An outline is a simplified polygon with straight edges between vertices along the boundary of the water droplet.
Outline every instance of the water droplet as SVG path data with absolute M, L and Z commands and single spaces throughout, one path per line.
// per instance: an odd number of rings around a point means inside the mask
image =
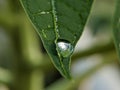
M 46 30 L 42 29 L 42 33 L 45 38 L 47 38 L 46 33 L 45 35 L 45 31 Z
M 58 53 L 63 57 L 67 57 L 71 55 L 73 52 L 73 47 L 71 43 L 64 41 L 58 41 L 57 44 L 56 43 Z
M 41 12 L 39 13 L 41 14 L 49 14 L 51 12 L 43 11 Z
M 51 28 L 51 25 L 48 25 L 48 28 Z

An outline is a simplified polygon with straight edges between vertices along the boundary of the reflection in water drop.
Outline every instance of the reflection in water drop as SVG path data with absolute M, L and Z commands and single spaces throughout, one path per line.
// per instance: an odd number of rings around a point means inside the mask
M 57 41 L 57 45 L 56 43 L 58 53 L 63 57 L 67 57 L 71 55 L 73 52 L 73 47 L 71 43 L 63 41 L 59 41 L 58 43 Z

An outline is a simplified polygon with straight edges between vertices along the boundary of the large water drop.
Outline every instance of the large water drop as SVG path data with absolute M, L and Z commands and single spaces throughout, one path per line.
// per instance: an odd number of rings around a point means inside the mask
M 58 53 L 63 57 L 67 57 L 71 55 L 73 52 L 73 45 L 71 43 L 64 41 L 58 41 L 56 45 Z

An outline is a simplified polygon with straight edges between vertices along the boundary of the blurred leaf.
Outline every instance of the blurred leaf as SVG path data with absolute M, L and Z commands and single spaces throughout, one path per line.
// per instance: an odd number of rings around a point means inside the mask
M 114 19 L 113 25 L 114 25 L 113 33 L 114 35 L 114 39 L 117 51 L 118 51 L 119 59 L 120 61 L 120 9 L 119 11 L 120 5 L 120 0 L 117 0 L 116 5 L 117 5 L 116 8 Z
M 69 78 L 71 77 L 70 74 L 69 70 L 70 60 L 71 55 L 78 40 L 81 35 L 87 19 L 89 14 L 90 10 L 93 0 L 20 0 L 26 12 L 30 18 L 32 22 L 35 26 L 37 30 L 37 31 L 41 37 L 45 48 L 52 59 L 53 62 L 56 67 L 64 77 Z
M 108 29 L 106 29 L 107 28 L 111 26 L 111 17 L 107 15 L 107 16 L 102 16 L 102 15 L 94 15 L 89 19 L 89 25 L 92 31 L 93 35 L 99 34 L 97 34 L 103 32 L 104 34 L 105 30 L 107 31 Z M 105 28 L 105 29 L 104 29 Z

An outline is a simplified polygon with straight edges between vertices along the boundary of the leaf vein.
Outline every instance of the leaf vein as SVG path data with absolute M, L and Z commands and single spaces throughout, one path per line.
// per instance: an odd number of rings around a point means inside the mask
M 57 25 L 58 21 L 57 14 L 55 4 L 55 0 L 51 0 L 52 10 L 53 19 L 54 25 L 54 29 L 56 36 L 56 38 L 55 43 L 58 38 L 59 37 L 58 24 Z

